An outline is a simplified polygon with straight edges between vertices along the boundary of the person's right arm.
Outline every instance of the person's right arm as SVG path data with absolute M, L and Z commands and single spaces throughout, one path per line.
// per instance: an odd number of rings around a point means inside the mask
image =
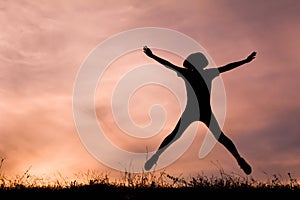
M 143 49 L 144 53 L 151 58 L 155 60 L 166 67 L 173 70 L 177 71 L 177 70 L 181 68 L 164 59 L 159 57 L 152 53 L 152 51 L 146 46 L 144 46 Z

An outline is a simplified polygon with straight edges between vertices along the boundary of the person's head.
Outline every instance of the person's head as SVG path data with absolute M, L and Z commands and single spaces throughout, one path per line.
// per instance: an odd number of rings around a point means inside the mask
M 184 60 L 183 65 L 185 67 L 189 69 L 196 69 L 197 71 L 197 68 L 202 70 L 204 68 L 208 65 L 208 61 L 204 54 L 200 52 L 196 52 L 191 54 Z

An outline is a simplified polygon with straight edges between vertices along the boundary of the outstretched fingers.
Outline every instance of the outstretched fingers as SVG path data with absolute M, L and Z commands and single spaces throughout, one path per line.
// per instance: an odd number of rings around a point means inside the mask
M 255 57 L 257 53 L 258 52 L 253 51 L 247 58 L 246 60 L 249 62 L 253 60 Z
M 144 53 L 145 52 L 149 49 L 147 46 L 144 46 L 143 49 Z
M 255 57 L 257 53 L 257 52 L 253 51 L 250 55 L 252 58 L 256 58 Z
M 143 49 L 144 53 L 150 57 L 153 55 L 152 51 L 146 46 L 144 46 Z

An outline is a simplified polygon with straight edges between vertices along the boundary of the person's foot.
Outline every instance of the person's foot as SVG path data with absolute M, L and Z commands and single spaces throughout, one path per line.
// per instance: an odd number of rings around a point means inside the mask
M 147 160 L 144 166 L 144 169 L 148 171 L 156 164 L 159 157 L 159 155 L 155 154 L 148 160 Z
M 241 157 L 237 159 L 237 161 L 242 170 L 248 175 L 251 174 L 252 170 L 250 165 Z

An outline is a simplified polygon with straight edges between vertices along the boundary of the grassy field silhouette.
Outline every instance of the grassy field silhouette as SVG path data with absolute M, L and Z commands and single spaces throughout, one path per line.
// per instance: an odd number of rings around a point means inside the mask
M 86 197 L 91 195 L 98 199 L 160 199 L 164 198 L 171 199 L 179 199 L 186 198 L 190 199 L 208 197 L 229 197 L 232 199 L 246 197 L 261 197 L 266 196 L 269 198 L 276 198 L 283 195 L 286 199 L 288 196 L 293 197 L 300 194 L 300 185 L 296 178 L 293 178 L 291 174 L 287 172 L 288 180 L 282 180 L 281 176 L 273 174 L 271 178 L 264 182 L 254 180 L 251 176 L 243 177 L 239 175 L 225 173 L 224 169 L 220 169 L 218 175 L 208 176 L 201 174 L 189 178 L 175 177 L 163 171 L 157 172 L 147 172 L 138 174 L 127 172 L 122 173 L 119 180 L 111 180 L 107 174 L 101 174 L 91 171 L 78 174 L 78 179 L 69 180 L 61 175 L 59 179 L 53 181 L 45 178 L 32 176 L 29 172 L 30 168 L 21 175 L 14 178 L 7 178 L 0 170 L 0 193 L 1 197 L 7 195 L 11 197 L 20 197 L 41 198 L 48 197 L 54 198 L 66 196 L 70 198 Z

